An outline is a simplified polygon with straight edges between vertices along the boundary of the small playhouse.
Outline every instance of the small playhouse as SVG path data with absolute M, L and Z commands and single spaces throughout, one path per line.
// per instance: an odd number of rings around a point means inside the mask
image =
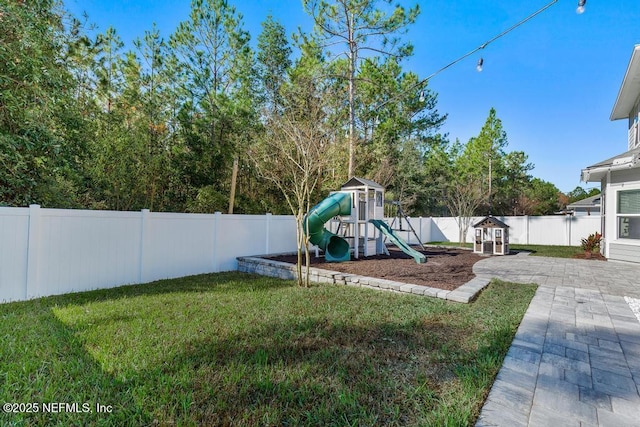
M 509 253 L 509 226 L 503 222 L 492 216 L 488 216 L 473 225 L 474 231 L 474 237 L 473 252 L 483 254 L 504 255 Z

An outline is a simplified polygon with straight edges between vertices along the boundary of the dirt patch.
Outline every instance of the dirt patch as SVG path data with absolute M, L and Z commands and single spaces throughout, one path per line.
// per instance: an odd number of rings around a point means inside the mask
M 427 262 L 423 264 L 417 264 L 413 259 L 395 247 L 389 247 L 390 256 L 382 255 L 368 257 L 341 263 L 327 263 L 323 257 L 315 258 L 312 253 L 311 264 L 316 267 L 340 272 L 385 279 L 448 290 L 454 290 L 475 277 L 472 271 L 472 265 L 484 258 L 467 250 L 451 248 L 428 248 L 420 251 L 427 256 Z M 292 263 L 296 263 L 296 255 L 269 257 L 271 259 Z

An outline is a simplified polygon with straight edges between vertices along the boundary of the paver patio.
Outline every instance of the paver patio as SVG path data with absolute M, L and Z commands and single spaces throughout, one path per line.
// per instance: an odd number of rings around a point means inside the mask
M 540 285 L 523 319 L 482 411 L 476 426 L 640 426 L 640 324 L 624 297 L 640 298 L 640 266 L 609 262 L 539 257 L 508 256 L 487 258 L 474 265 L 474 271 L 478 277 L 486 278 L 495 277 L 511 282 L 536 283 Z

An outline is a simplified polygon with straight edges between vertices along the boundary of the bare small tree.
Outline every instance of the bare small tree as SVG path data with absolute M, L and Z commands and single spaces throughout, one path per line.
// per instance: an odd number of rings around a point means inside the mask
M 325 153 L 327 146 L 333 139 L 331 132 L 326 124 L 326 115 L 323 103 L 322 89 L 312 75 L 298 76 L 282 88 L 282 110 L 265 112 L 265 120 L 266 132 L 263 140 L 256 142 L 250 150 L 250 156 L 260 176 L 274 184 L 282 193 L 292 213 L 296 217 L 297 229 L 297 267 L 298 285 L 307 287 L 309 283 L 309 271 L 310 255 L 308 249 L 309 240 L 305 233 L 304 215 L 311 207 L 311 200 L 313 192 L 318 189 L 327 159 Z M 303 253 L 305 258 L 305 275 L 301 274 Z
M 462 247 L 466 242 L 466 236 L 473 217 L 476 211 L 480 206 L 487 199 L 486 195 L 482 190 L 481 182 L 472 176 L 467 175 L 462 177 L 457 177 L 448 185 L 447 194 L 445 198 L 446 205 L 450 212 L 456 219 L 459 229 L 459 243 Z

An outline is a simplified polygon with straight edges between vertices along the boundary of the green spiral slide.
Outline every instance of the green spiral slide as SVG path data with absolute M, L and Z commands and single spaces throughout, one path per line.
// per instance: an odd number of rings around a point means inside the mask
M 311 209 L 304 218 L 304 231 L 309 237 L 310 242 L 317 246 L 324 251 L 326 260 L 333 262 L 350 261 L 350 244 L 344 239 L 324 228 L 324 224 L 334 216 L 343 215 L 349 215 L 351 212 L 351 197 L 350 193 L 333 193 Z

